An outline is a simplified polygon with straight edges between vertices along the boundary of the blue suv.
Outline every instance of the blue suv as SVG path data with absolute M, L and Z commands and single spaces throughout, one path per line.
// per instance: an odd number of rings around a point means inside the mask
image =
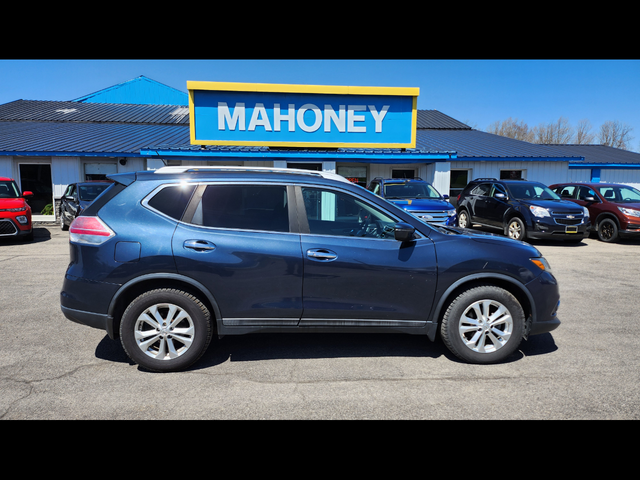
M 451 226 L 456 226 L 456 208 L 447 201 L 448 196 L 444 197 L 429 183 L 419 178 L 405 179 L 385 179 L 378 177 L 372 180 L 368 186 L 368 190 L 394 204 L 424 221 L 430 223 Z
M 110 338 L 119 340 L 128 356 L 145 370 L 174 371 L 188 368 L 204 354 L 214 334 L 219 336 L 257 332 L 399 332 L 424 335 L 435 342 L 438 332 L 449 350 L 466 362 L 489 363 L 505 360 L 527 336 L 551 331 L 558 326 L 559 287 L 546 261 L 535 247 L 503 237 L 425 223 L 383 199 L 337 175 L 302 170 L 241 167 L 165 167 L 158 170 L 109 175 L 114 182 L 69 227 L 70 260 L 60 295 L 62 313 L 74 322 L 105 330 Z

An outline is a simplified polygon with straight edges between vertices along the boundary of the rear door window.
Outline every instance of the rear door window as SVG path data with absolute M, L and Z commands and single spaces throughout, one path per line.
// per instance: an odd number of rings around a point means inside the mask
M 289 220 L 287 190 L 285 185 L 208 185 L 204 191 L 200 202 L 194 214 L 192 223 L 208 227 L 249 230 L 283 232 L 289 232 Z
M 176 220 L 180 220 L 196 186 L 193 184 L 185 185 L 173 185 L 163 188 L 159 191 L 147 202 L 148 206 Z

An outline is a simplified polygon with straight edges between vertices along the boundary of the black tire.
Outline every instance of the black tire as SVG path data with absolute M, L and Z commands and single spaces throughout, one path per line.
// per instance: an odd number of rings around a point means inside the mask
M 467 290 L 459 294 L 449 305 L 443 316 L 440 329 L 441 336 L 448 349 L 459 358 L 469 363 L 484 364 L 496 363 L 504 360 L 516 351 L 522 340 L 524 331 L 525 319 L 524 312 L 518 300 L 509 292 L 499 287 L 491 285 L 481 285 Z M 491 316 L 497 315 L 493 322 L 489 321 L 482 313 L 487 313 Z
M 120 327 L 120 337 L 124 350 L 133 362 L 150 371 L 165 372 L 184 370 L 198 360 L 207 349 L 212 337 L 212 325 L 210 313 L 206 306 L 193 295 L 179 290 L 167 289 L 159 289 L 144 293 L 131 302 L 122 316 Z M 154 322 L 155 319 L 167 320 L 171 318 L 174 320 L 174 324 Z M 175 352 L 170 354 L 169 349 L 173 347 Z M 179 331 L 173 328 L 179 326 Z M 148 339 L 144 343 L 143 338 Z
M 458 212 L 458 227 L 463 228 L 468 228 L 468 229 L 472 228 L 472 224 L 470 220 L 470 216 L 466 210 L 463 209 Z
M 526 237 L 526 228 L 524 223 L 519 217 L 515 217 L 510 219 L 507 225 L 506 230 L 506 235 L 510 238 L 517 240 L 524 241 Z
M 59 225 L 62 231 L 67 231 L 69 228 L 69 226 L 65 223 L 64 218 L 62 212 L 60 212 Z
M 616 241 L 619 239 L 618 226 L 614 220 L 606 218 L 601 220 L 598 224 L 597 232 L 599 240 L 604 242 L 611 243 Z

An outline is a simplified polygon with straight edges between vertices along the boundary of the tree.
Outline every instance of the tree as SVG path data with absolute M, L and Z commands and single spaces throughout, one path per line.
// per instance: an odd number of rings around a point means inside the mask
M 630 142 L 634 137 L 630 135 L 633 128 L 618 121 L 607 121 L 601 126 L 597 135 L 590 132 L 592 127 L 590 122 L 586 119 L 580 120 L 576 128 L 570 125 L 566 117 L 561 117 L 555 122 L 546 124 L 542 123 L 531 129 L 522 121 L 510 117 L 506 120 L 494 122 L 485 130 L 489 133 L 538 144 L 591 144 L 596 143 L 626 150 L 630 150 Z
M 565 117 L 560 117 L 557 122 L 545 124 L 541 123 L 532 130 L 533 138 L 532 143 L 543 144 L 566 144 L 570 143 L 574 136 L 574 130 Z
M 592 144 L 596 136 L 592 133 L 590 133 L 591 128 L 591 124 L 588 119 L 584 119 L 579 121 L 577 126 L 575 139 L 573 143 L 582 145 L 585 144 Z
M 508 119 L 501 122 L 500 121 L 496 121 L 489 125 L 486 132 L 506 137 L 524 141 L 531 142 L 533 138 L 528 126 L 521 121 L 519 123 L 517 119 L 508 118 Z
M 634 138 L 630 134 L 632 127 L 630 127 L 617 121 L 606 121 L 600 128 L 598 136 L 598 141 L 600 144 L 622 149 L 628 150 L 630 141 Z

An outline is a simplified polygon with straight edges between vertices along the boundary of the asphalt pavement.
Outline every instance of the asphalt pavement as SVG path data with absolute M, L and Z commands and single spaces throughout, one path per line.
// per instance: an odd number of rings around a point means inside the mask
M 297 419 L 580 420 L 640 419 L 640 323 L 637 319 L 640 240 L 606 244 L 590 238 L 577 245 L 538 241 L 533 243 L 549 260 L 561 289 L 560 327 L 552 333 L 531 337 L 507 363 L 486 366 L 468 365 L 454 358 L 440 341 L 433 343 L 423 336 L 374 334 L 260 334 L 215 338 L 205 356 L 187 372 L 163 374 L 149 373 L 130 363 L 119 343 L 108 338 L 105 332 L 70 322 L 60 313 L 59 294 L 69 259 L 68 233 L 52 225 L 36 225 L 33 243 L 0 241 L 0 290 L 3 299 L 0 314 L 0 418 L 7 420 L 72 419 Z

